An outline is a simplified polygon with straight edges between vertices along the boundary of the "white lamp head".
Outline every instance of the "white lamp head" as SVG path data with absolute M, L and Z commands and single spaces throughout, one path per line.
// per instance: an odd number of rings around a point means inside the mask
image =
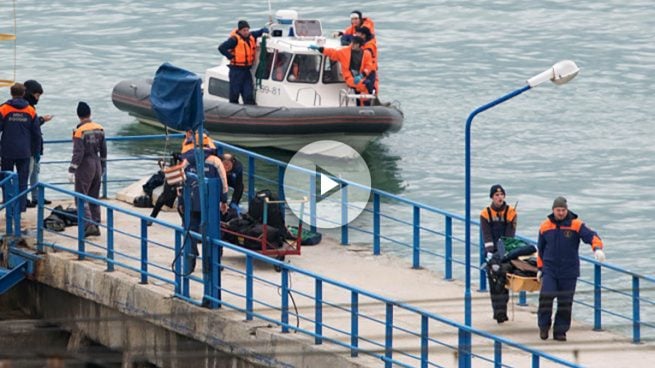
M 558 85 L 564 84 L 575 78 L 579 72 L 579 68 L 572 60 L 564 60 L 555 64 L 550 68 L 539 74 L 527 80 L 528 85 L 531 87 L 535 87 L 549 80 Z

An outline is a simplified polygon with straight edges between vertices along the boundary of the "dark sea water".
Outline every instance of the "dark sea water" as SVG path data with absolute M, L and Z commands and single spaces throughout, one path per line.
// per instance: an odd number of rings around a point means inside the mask
M 403 130 L 380 140 L 365 156 L 375 171 L 374 184 L 392 192 L 463 215 L 464 207 L 464 123 L 471 110 L 523 85 L 525 80 L 563 59 L 572 59 L 582 68 L 578 77 L 566 86 L 543 85 L 478 116 L 473 123 L 473 214 L 488 203 L 488 189 L 494 182 L 506 187 L 509 203 L 519 202 L 519 233 L 535 238 L 540 222 L 547 216 L 554 197 L 565 195 L 572 210 L 599 232 L 605 243 L 608 261 L 652 276 L 653 248 L 651 236 L 655 231 L 651 217 L 655 210 L 655 127 L 652 115 L 655 107 L 655 8 L 652 1 L 628 0 L 556 0 L 533 2 L 514 0 L 487 1 L 381 0 L 357 7 L 375 20 L 380 58 L 381 95 L 384 100 L 401 102 L 406 118 Z M 77 121 L 74 109 L 79 99 L 90 103 L 95 119 L 104 125 L 111 136 L 147 131 L 126 114 L 117 110 L 110 101 L 113 85 L 123 79 L 152 77 L 159 64 L 167 61 L 200 74 L 220 60 L 217 47 L 240 19 L 246 18 L 254 29 L 265 25 L 269 17 L 267 1 L 218 2 L 214 1 L 96 0 L 17 2 L 18 80 L 39 79 L 45 90 L 38 112 L 57 115 L 43 130 L 47 139 L 68 138 Z M 302 17 L 321 19 L 325 31 L 344 29 L 354 3 L 340 0 L 327 2 L 299 1 L 272 1 L 273 9 L 295 8 Z M 147 145 L 144 149 L 114 145 L 110 154 L 115 157 L 158 151 Z M 47 159 L 70 159 L 69 147 L 48 147 Z M 45 179 L 64 181 L 61 171 L 45 168 Z

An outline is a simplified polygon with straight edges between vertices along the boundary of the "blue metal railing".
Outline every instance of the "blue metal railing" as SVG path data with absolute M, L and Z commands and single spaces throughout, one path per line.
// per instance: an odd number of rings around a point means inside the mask
M 376 189 L 371 190 L 371 203 L 365 208 L 362 216 L 352 223 L 341 226 L 338 236 L 343 244 L 347 244 L 356 236 L 370 237 L 373 254 L 378 255 L 383 251 L 400 253 L 409 257 L 413 268 L 434 267 L 441 261 L 444 279 L 451 280 L 464 270 L 458 265 L 463 265 L 464 217 Z M 642 327 L 647 327 L 652 331 L 655 324 L 641 318 L 652 315 L 654 302 L 649 296 L 652 292 L 655 281 L 653 277 L 632 272 L 612 264 L 598 264 L 594 259 L 582 256 L 583 273 L 575 302 L 593 310 L 593 328 L 599 330 L 609 325 L 603 323 L 603 317 L 610 320 L 628 321 L 632 330 L 632 339 L 636 344 L 642 340 Z M 220 142 L 216 142 L 218 150 L 229 150 L 239 155 L 246 164 L 248 197 L 253 198 L 257 187 L 277 187 L 281 199 L 285 197 L 283 182 L 287 163 Z M 181 134 L 167 136 L 161 135 L 130 137 L 108 137 L 107 141 L 139 141 L 183 138 Z M 155 157 L 110 157 L 107 174 L 111 172 L 113 163 L 136 161 L 154 161 Z M 315 226 L 317 217 L 315 191 L 310 191 L 309 222 Z M 131 181 L 136 178 L 118 178 L 109 180 L 107 175 L 103 179 L 103 193 L 106 197 L 109 184 Z M 357 183 L 352 183 L 336 178 L 332 178 L 347 190 L 368 190 Z M 479 271 L 479 291 L 486 291 L 485 271 L 478 266 L 472 266 Z M 355 206 L 347 201 L 347 195 L 341 198 L 342 213 Z M 182 284 L 176 283 L 175 287 L 188 292 L 188 277 Z M 47 141 L 46 144 L 70 144 L 70 140 Z M 68 161 L 44 161 L 43 164 L 68 164 Z M 526 305 L 526 294 L 520 293 L 519 304 Z M 314 172 L 307 172 L 308 180 L 315 185 Z M 478 261 L 483 260 L 483 248 L 480 241 Z M 611 305 L 603 300 L 613 300 L 624 297 Z M 19 224 L 8 228 L 19 232 Z M 521 238 L 530 244 L 534 244 L 533 239 Z M 631 310 L 620 309 L 627 305 L 632 306 Z M 117 255 L 114 250 L 108 251 L 113 257 Z M 110 261 L 107 266 L 108 270 L 114 267 Z M 43 207 L 39 207 L 41 219 Z M 108 214 L 107 225 L 111 218 Z
M 330 279 L 214 238 L 209 240 L 214 249 L 222 247 L 245 257 L 245 268 L 241 269 L 222 262 L 221 257 L 215 257 L 206 263 L 210 269 L 204 269 L 202 279 L 190 273 L 181 263 L 179 255 L 183 253 L 182 239 L 189 237 L 201 241 L 201 235 L 158 219 L 154 219 L 131 210 L 115 206 L 53 185 L 41 183 L 37 186 L 39 208 L 45 209 L 43 201 L 45 191 L 55 192 L 74 199 L 80 208 L 89 203 L 100 205 L 104 210 L 107 225 L 99 224 L 106 233 L 102 240 L 89 241 L 83 238 L 45 230 L 37 233 L 37 246 L 39 250 L 49 247 L 77 254 L 79 258 L 104 262 L 108 271 L 125 270 L 136 273 L 140 283 L 147 284 L 153 279 L 172 285 L 176 297 L 200 305 L 230 308 L 242 312 L 248 320 L 258 318 L 278 325 L 283 333 L 294 331 L 313 337 L 315 344 L 330 342 L 350 350 L 353 357 L 359 354 L 371 355 L 382 360 L 385 366 L 420 367 L 439 367 L 438 361 L 430 358 L 430 347 L 445 347 L 460 358 L 469 356 L 501 366 L 510 366 L 502 361 L 509 354 L 517 366 L 539 366 L 540 362 L 552 362 L 562 366 L 575 367 L 575 364 L 516 342 L 467 326 L 416 307 Z M 439 330 L 451 336 L 460 336 L 467 333 L 477 336 L 483 346 L 467 346 L 455 341 L 440 340 L 430 335 L 430 330 Z M 136 220 L 140 223 L 138 233 L 130 234 L 124 229 L 113 228 L 118 215 L 132 223 Z M 396 347 L 395 338 L 400 336 L 412 338 L 420 348 L 417 352 Z M 140 247 L 130 254 L 126 242 L 113 243 L 117 233 L 140 240 Z M 215 276 L 229 272 L 245 277 L 245 282 L 239 285 L 223 283 Z M 270 273 L 252 266 L 255 261 L 280 268 L 279 280 L 269 277 Z M 278 301 L 258 297 L 259 292 L 265 293 L 271 286 L 280 290 Z M 171 268 L 154 260 L 169 253 L 178 268 Z M 310 308 L 291 309 L 294 295 L 310 304 Z M 305 284 L 314 286 L 307 288 L 292 286 L 291 276 L 310 280 Z M 372 331 L 377 326 L 384 331 L 383 336 L 362 334 L 366 327 Z M 146 224 L 150 220 L 158 225 L 157 231 L 149 235 Z M 85 219 L 81 210 L 78 214 L 78 229 L 91 219 Z M 193 293 L 191 285 L 202 284 L 202 294 Z M 170 239 L 172 236 L 174 247 L 166 246 L 159 239 Z M 418 327 L 406 322 L 408 320 L 420 321 Z M 209 203 L 217 193 L 209 191 Z M 37 220 L 42 224 L 44 211 L 38 211 L 41 217 Z M 331 299 L 327 297 L 326 288 L 330 288 Z M 350 322 L 343 324 L 344 314 Z
M 340 238 L 342 244 L 347 245 L 355 235 L 370 237 L 373 255 L 381 255 L 384 244 L 386 251 L 400 253 L 409 257 L 413 268 L 420 268 L 427 264 L 434 268 L 440 261 L 445 280 L 455 279 L 454 270 L 463 273 L 463 268 L 453 268 L 463 264 L 464 227 L 466 219 L 462 216 L 411 200 L 377 189 L 371 189 L 371 204 L 365 208 L 362 216 L 351 224 L 345 223 L 336 236 Z M 594 330 L 603 329 L 603 315 L 615 321 L 628 321 L 631 326 L 633 343 L 641 342 L 641 327 L 646 327 L 655 332 L 655 321 L 642 320 L 641 315 L 655 315 L 655 313 L 644 313 L 644 309 L 653 310 L 652 292 L 655 278 L 630 271 L 609 263 L 600 264 L 591 258 L 582 255 L 582 275 L 575 302 L 583 307 L 592 309 Z M 228 150 L 241 156 L 246 164 L 248 199 L 254 196 L 256 187 L 277 187 L 279 198 L 285 198 L 283 182 L 287 163 L 224 143 L 216 141 L 218 151 Z M 307 174 L 310 183 L 309 200 L 309 219 L 313 229 L 317 221 L 315 188 L 314 171 L 291 167 Z M 139 141 L 183 138 L 181 134 L 127 137 L 108 137 L 107 141 Z M 346 190 L 368 190 L 369 188 L 337 178 L 332 178 Z M 478 271 L 478 291 L 486 291 L 486 275 L 483 268 L 473 265 L 473 269 Z M 478 230 L 478 264 L 482 264 L 484 257 L 483 240 Z M 107 194 L 107 184 L 119 183 L 136 178 L 108 180 L 106 175 L 103 179 L 103 194 Z M 340 202 L 342 215 L 355 206 L 347 201 L 347 196 L 343 195 Z M 153 161 L 153 157 L 131 157 L 127 158 L 111 158 L 110 162 L 145 160 Z M 523 291 L 519 295 L 518 305 L 527 305 L 527 295 Z M 619 297 L 627 299 L 610 305 L 601 301 Z M 47 141 L 47 144 L 70 144 L 70 140 Z M 535 244 L 534 240 L 518 236 L 529 244 Z M 632 304 L 631 311 L 619 308 Z M 408 230 L 396 230 L 393 235 L 392 230 L 404 228 Z M 473 221 L 478 228 L 480 223 Z M 602 283 L 604 273 L 606 282 Z M 107 172 L 111 172 L 110 164 Z

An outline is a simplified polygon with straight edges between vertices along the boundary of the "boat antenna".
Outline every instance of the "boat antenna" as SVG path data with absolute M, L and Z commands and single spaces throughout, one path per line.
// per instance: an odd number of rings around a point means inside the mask
M 273 18 L 272 7 L 271 0 L 268 0 L 269 20 L 269 24 L 272 24 L 273 22 Z

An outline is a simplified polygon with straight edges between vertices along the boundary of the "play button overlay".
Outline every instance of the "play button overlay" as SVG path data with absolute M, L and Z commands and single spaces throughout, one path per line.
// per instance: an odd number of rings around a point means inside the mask
M 336 188 L 339 188 L 340 184 L 336 181 L 331 179 L 329 176 L 322 173 L 320 173 L 320 192 L 321 196 L 325 196 L 327 193 L 334 192 Z
M 356 219 L 364 210 L 369 201 L 371 180 L 367 164 L 355 149 L 343 143 L 330 140 L 324 140 L 315 142 L 305 146 L 296 153 L 289 162 L 284 175 L 284 192 L 287 207 L 307 225 L 314 225 L 318 228 L 328 229 L 340 227 Z

